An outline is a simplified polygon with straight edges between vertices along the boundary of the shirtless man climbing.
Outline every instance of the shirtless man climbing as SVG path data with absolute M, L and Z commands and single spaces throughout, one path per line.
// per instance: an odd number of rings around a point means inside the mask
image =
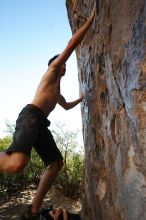
M 38 188 L 31 205 L 28 211 L 23 215 L 21 219 L 39 219 L 38 214 L 40 208 L 43 200 L 45 196 L 63 165 L 63 159 L 61 154 L 56 145 L 52 135 L 47 127 L 51 124 L 50 123 L 47 118 L 52 111 L 55 107 L 57 103 L 67 110 L 72 108 L 82 101 L 83 96 L 76 100 L 72 102 L 66 102 L 65 98 L 60 94 L 60 85 L 61 79 L 65 74 L 66 68 L 66 62 L 76 47 L 80 44 L 93 21 L 95 13 L 95 8 L 91 15 L 87 20 L 83 26 L 79 28 L 75 34 L 71 38 L 63 52 L 59 55 L 57 55 L 50 60 L 48 64 L 48 69 L 42 78 L 40 83 L 38 87 L 34 98 L 31 104 L 26 105 L 22 110 L 19 115 L 16 124 L 15 131 L 13 135 L 13 141 L 9 148 L 4 152 L 0 152 L 0 171 L 3 172 L 13 173 L 18 172 L 23 170 L 29 161 L 32 147 L 33 146 L 43 161 L 47 168 L 41 178 Z

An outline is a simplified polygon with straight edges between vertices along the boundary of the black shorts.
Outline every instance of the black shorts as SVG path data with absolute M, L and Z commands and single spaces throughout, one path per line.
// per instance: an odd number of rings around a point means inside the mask
M 25 154 L 29 157 L 30 157 L 32 147 L 35 147 L 34 148 L 41 158 L 45 164 L 47 166 L 57 160 L 63 160 L 63 158 L 58 148 L 57 147 L 52 135 L 49 129 L 47 128 L 50 124 L 50 122 L 45 115 L 39 108 L 34 105 L 30 104 L 27 105 L 27 106 L 23 108 L 19 115 L 17 120 L 16 123 L 15 131 L 13 135 L 13 141 L 12 143 L 6 151 L 8 153 L 17 152 L 21 152 Z

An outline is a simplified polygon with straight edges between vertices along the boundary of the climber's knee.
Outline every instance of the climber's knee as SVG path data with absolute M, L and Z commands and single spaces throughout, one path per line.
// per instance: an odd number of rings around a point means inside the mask
M 58 160 L 56 161 L 55 161 L 48 166 L 48 170 L 49 169 L 54 167 L 58 169 L 59 172 L 62 168 L 63 166 L 63 160 Z

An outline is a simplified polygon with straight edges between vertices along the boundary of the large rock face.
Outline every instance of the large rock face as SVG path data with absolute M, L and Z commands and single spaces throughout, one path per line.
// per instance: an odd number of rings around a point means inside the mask
M 85 20 L 91 13 L 94 3 L 96 4 L 96 17 L 94 22 L 83 42 L 76 50 L 78 63 L 80 88 L 85 94 L 85 99 L 82 105 L 83 133 L 85 149 L 85 171 L 83 201 L 83 208 L 82 212 L 84 220 L 146 220 L 146 0 L 70 0 L 66 0 L 67 7 L 70 24 L 73 32 L 85 22 Z

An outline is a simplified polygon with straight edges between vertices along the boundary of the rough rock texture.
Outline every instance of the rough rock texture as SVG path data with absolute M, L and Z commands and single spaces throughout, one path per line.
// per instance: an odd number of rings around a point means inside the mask
M 78 64 L 80 88 L 85 94 L 85 99 L 82 105 L 83 133 L 85 149 L 85 172 L 82 216 L 84 220 L 146 220 L 146 0 L 66 0 L 67 9 L 70 23 L 73 33 L 84 23 L 86 19 L 91 13 L 94 4 L 96 4 L 96 17 L 94 22 L 83 42 L 76 50 Z

